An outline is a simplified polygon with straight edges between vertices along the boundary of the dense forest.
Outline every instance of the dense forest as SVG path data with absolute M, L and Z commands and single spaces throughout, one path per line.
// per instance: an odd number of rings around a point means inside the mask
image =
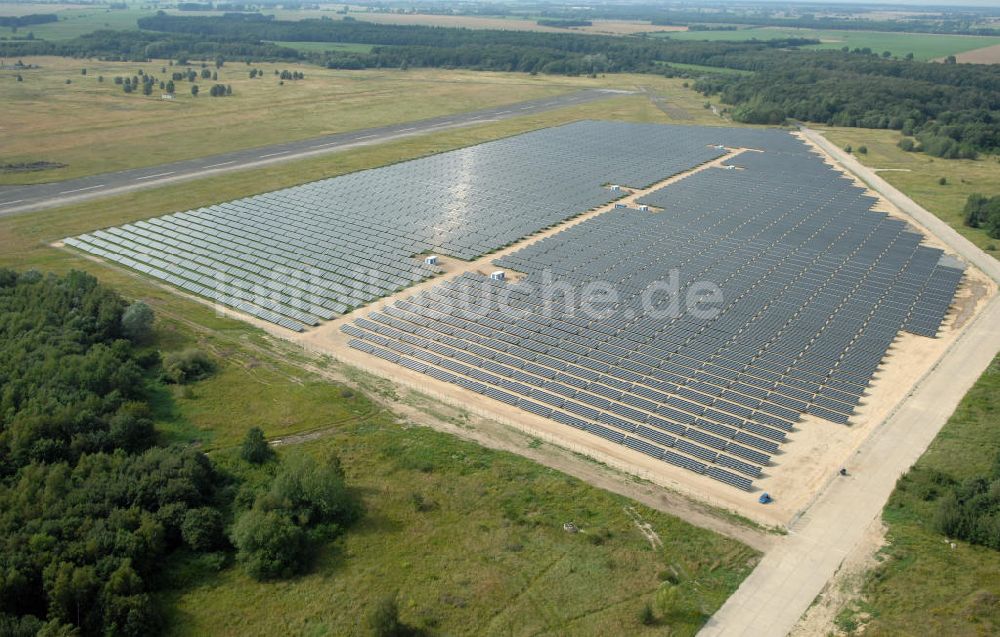
M 30 14 L 21 16 L 0 16 L 0 27 L 21 27 L 54 22 L 58 22 L 58 16 L 55 14 Z
M 294 455 L 278 460 L 258 430 L 249 432 L 241 454 L 220 471 L 205 454 L 188 447 L 158 445 L 150 396 L 162 383 L 190 382 L 212 372 L 213 362 L 199 350 L 175 352 L 162 357 L 148 345 L 152 332 L 153 312 L 140 302 L 130 304 L 86 273 L 72 272 L 64 277 L 0 270 L 0 635 L 156 635 L 164 620 L 152 595 L 160 586 L 166 562 L 176 553 L 216 555 L 224 565 L 230 555 L 255 578 L 285 577 L 308 568 L 312 546 L 335 536 L 361 513 L 356 499 L 347 486 L 338 459 Z
M 749 123 L 774 124 L 789 118 L 842 126 L 894 129 L 917 138 L 927 153 L 944 157 L 974 157 L 977 152 L 1000 150 L 1000 128 L 996 117 L 1000 105 L 1000 66 L 927 63 L 889 59 L 862 51 L 800 51 L 792 55 L 773 52 L 733 53 L 701 63 L 757 71 L 746 75 L 715 75 L 698 80 L 694 88 L 708 95 L 718 94 L 723 102 L 733 106 L 732 115 L 735 120 Z

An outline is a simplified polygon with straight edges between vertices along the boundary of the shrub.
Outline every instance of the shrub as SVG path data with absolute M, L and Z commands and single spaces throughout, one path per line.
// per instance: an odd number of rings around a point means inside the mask
M 867 146 L 862 145 L 858 147 L 857 152 L 860 154 L 866 155 L 868 152 Z
M 311 456 L 299 452 L 286 457 L 269 490 L 257 503 L 265 508 L 279 508 L 291 515 L 296 522 L 303 526 L 328 525 L 331 532 L 336 531 L 339 526 L 353 522 L 360 515 L 360 506 L 348 489 L 339 460 L 335 456 L 321 463 Z
M 656 619 L 653 609 L 650 603 L 646 602 L 640 610 L 639 615 L 639 620 L 642 625 L 649 626 L 655 625 Z
M 307 555 L 307 539 L 305 531 L 293 521 L 287 513 L 276 510 L 263 511 L 257 507 L 241 514 L 233 526 L 232 540 L 237 549 L 237 559 L 252 577 L 261 580 L 272 579 L 294 575 L 304 569 Z
M 130 340 L 136 343 L 146 342 L 152 334 L 152 328 L 154 321 L 154 314 L 151 308 L 145 303 L 141 301 L 136 301 L 129 305 L 123 314 L 121 319 L 122 333 Z
M 401 637 L 408 634 L 410 630 L 399 620 L 399 611 L 395 594 L 381 598 L 369 616 L 369 624 L 375 637 Z
M 940 177 L 938 180 L 938 184 L 943 186 L 948 184 L 948 182 L 946 177 Z
M 181 524 L 181 536 L 184 542 L 192 549 L 196 551 L 209 551 L 221 547 L 223 543 L 223 520 L 220 512 L 215 509 L 205 507 L 187 511 Z
M 179 352 L 171 352 L 164 357 L 163 363 L 164 379 L 169 382 L 181 384 L 202 379 L 214 372 L 215 368 L 214 362 L 204 353 L 194 348 L 190 348 Z
M 155 443 L 156 434 L 149 408 L 145 403 L 132 402 L 124 405 L 114 414 L 109 423 L 109 434 L 114 445 L 131 453 L 137 453 L 149 448 Z
M 244 460 L 253 464 L 262 464 L 275 456 L 274 452 L 268 444 L 263 432 L 259 427 L 253 427 L 247 431 L 242 444 L 240 455 Z

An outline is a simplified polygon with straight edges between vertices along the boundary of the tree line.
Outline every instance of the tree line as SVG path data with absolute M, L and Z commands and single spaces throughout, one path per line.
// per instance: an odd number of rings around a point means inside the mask
M 12 27 L 16 28 L 33 25 L 50 23 L 59 21 L 57 14 L 29 14 L 21 16 L 0 16 L 0 27 Z
M 721 101 L 732 106 L 732 116 L 737 121 L 759 124 L 775 124 L 791 119 L 841 126 L 897 130 L 920 141 L 920 150 L 942 158 L 975 157 L 977 152 L 993 152 L 1000 149 L 1000 129 L 996 113 L 1000 107 L 1000 67 L 994 65 L 946 64 L 890 59 L 868 51 L 800 51 L 792 53 L 762 50 L 748 53 L 736 50 L 703 59 L 702 64 L 755 71 L 745 75 L 712 75 L 699 79 L 693 87 L 706 95 L 718 95 Z
M 0 269 L 0 635 L 153 635 L 161 631 L 165 620 L 154 595 L 163 584 L 162 572 L 176 553 L 214 555 L 223 566 L 233 558 L 255 578 L 284 577 L 307 570 L 314 547 L 342 532 L 362 512 L 335 455 L 321 458 L 291 453 L 278 459 L 259 432 L 251 432 L 241 455 L 220 465 L 192 447 L 162 445 L 155 430 L 153 396 L 167 383 L 190 383 L 214 372 L 214 361 L 200 350 L 173 351 L 162 357 L 152 346 L 154 315 L 143 302 L 129 303 L 85 273 L 73 271 L 63 276 Z
M 147 61 L 153 59 L 214 59 L 221 56 L 227 59 L 271 61 L 304 59 L 301 53 L 289 48 L 258 40 L 236 39 L 207 39 L 194 35 L 170 34 L 133 30 L 99 30 L 72 39 L 59 41 L 0 41 L 0 56 L 9 57 L 50 55 L 80 58 L 97 58 L 110 61 Z

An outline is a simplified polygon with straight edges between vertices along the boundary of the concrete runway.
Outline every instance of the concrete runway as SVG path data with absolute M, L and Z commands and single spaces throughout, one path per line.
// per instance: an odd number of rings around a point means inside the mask
M 459 128 L 582 104 L 631 92 L 607 89 L 588 89 L 560 96 L 540 99 L 445 116 L 236 151 L 207 157 L 90 176 L 50 183 L 20 186 L 0 186 L 0 216 L 37 210 L 199 178 L 313 156 L 322 155 L 428 133 L 438 130 Z

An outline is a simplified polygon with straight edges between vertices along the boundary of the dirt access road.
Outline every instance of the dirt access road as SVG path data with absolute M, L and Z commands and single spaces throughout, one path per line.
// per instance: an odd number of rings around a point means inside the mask
M 852 554 L 864 540 L 865 531 L 879 515 L 899 476 L 921 456 L 963 397 L 1000 349 L 1000 297 L 994 297 L 936 364 L 859 449 L 848 466 L 848 478 L 834 476 L 803 515 L 789 527 L 789 535 L 776 541 L 757 567 L 699 633 L 702 637 L 723 636 L 783 637 L 790 632 L 848 555 Z M 803 127 L 802 132 L 844 166 L 995 281 L 1000 281 L 1000 263 L 990 256 L 816 132 Z

